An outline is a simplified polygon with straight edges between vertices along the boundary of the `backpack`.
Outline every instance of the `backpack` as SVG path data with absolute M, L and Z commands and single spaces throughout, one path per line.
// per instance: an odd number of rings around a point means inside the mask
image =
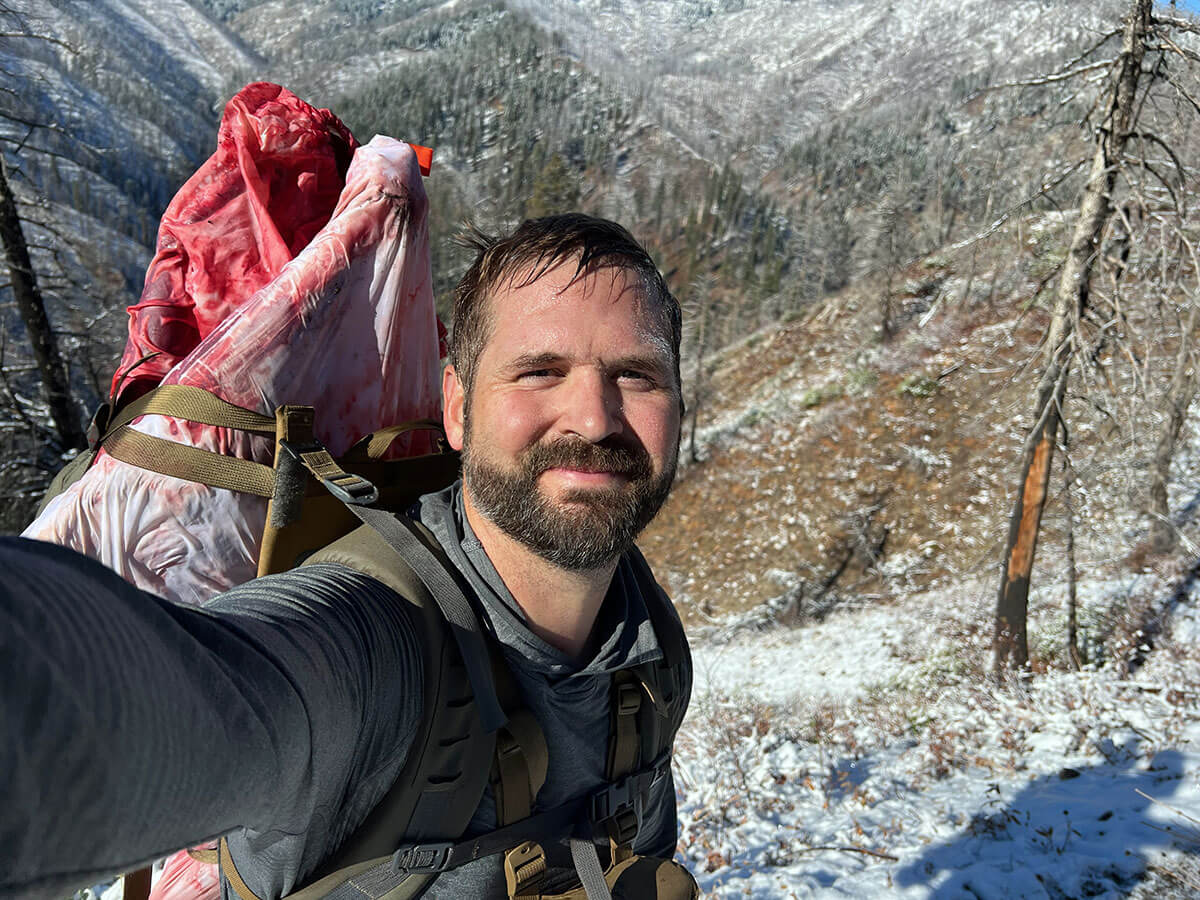
M 689 872 L 675 862 L 633 855 L 640 806 L 652 786 L 669 773 L 672 744 L 687 705 L 681 679 L 690 661 L 678 616 L 637 550 L 630 551 L 664 658 L 614 673 L 606 785 L 584 798 L 531 816 L 533 801 L 547 774 L 547 747 L 536 718 L 521 705 L 514 678 L 481 627 L 455 570 L 428 529 L 391 509 L 407 509 L 422 494 L 448 486 L 458 477 L 458 457 L 442 445 L 438 453 L 393 460 L 383 458 L 394 437 L 416 428 L 440 428 L 435 422 L 404 423 L 366 436 L 338 461 L 314 437 L 312 407 L 280 406 L 274 419 L 230 404 L 197 388 L 174 385 L 158 388 L 109 418 L 102 435 L 92 437 L 92 456 L 100 446 L 120 460 L 161 473 L 271 497 L 258 568 L 259 576 L 310 564 L 340 563 L 382 581 L 412 605 L 423 648 L 424 697 L 418 738 L 394 784 L 350 838 L 288 900 L 405 900 L 419 896 L 439 873 L 482 856 L 502 853 L 510 900 L 594 900 L 618 897 L 690 900 L 700 894 Z M 127 427 L 137 416 L 152 413 L 276 436 L 275 468 L 150 437 Z M 546 862 L 541 840 L 569 835 L 581 887 L 561 894 L 542 894 Z M 223 838 L 215 851 L 190 851 L 199 860 L 216 863 L 241 900 L 260 900 L 239 875 Z M 496 800 L 499 830 L 465 841 L 460 840 L 489 782 Z M 607 845 L 609 862 L 602 868 L 595 844 Z

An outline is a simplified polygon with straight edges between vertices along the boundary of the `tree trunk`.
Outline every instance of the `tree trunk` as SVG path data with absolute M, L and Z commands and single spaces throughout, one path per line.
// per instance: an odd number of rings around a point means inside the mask
M 15 301 L 26 328 L 46 395 L 50 412 L 62 449 L 76 449 L 87 446 L 78 410 L 71 395 L 65 367 L 37 284 L 14 197 L 9 187 L 4 162 L 0 158 L 0 241 L 3 245 Z
M 1067 531 L 1066 557 L 1068 570 L 1068 590 L 1067 607 L 1068 611 L 1067 640 L 1068 657 L 1072 667 L 1076 672 L 1081 669 L 1082 659 L 1078 643 L 1077 610 L 1077 570 L 1075 550 L 1075 511 L 1071 496 L 1071 492 L 1075 477 L 1074 469 L 1070 464 L 1068 451 L 1064 451 L 1064 468 L 1067 474 L 1064 489 L 1067 515 L 1066 519 Z
M 1181 333 L 1172 380 L 1163 398 L 1163 410 L 1164 418 L 1152 463 L 1150 495 L 1150 544 L 1155 553 L 1169 553 L 1177 544 L 1177 532 L 1170 518 L 1167 488 L 1171 463 L 1187 412 L 1195 395 L 1197 386 L 1197 374 L 1191 359 L 1193 337 L 1197 323 L 1197 303 L 1193 301 Z
M 696 365 L 690 412 L 689 454 L 691 462 L 695 463 L 699 461 L 697 442 L 698 415 L 707 389 L 707 372 L 704 358 L 708 348 L 709 319 L 711 312 L 711 286 L 705 281 L 698 282 L 699 300 L 698 306 L 699 320 L 696 326 Z
M 1087 305 L 1090 279 L 1099 251 L 1100 237 L 1112 213 L 1111 197 L 1119 165 L 1133 122 L 1135 100 L 1151 17 L 1152 0 L 1133 0 L 1126 20 L 1122 48 L 1104 119 L 1096 133 L 1093 161 L 1080 206 L 1079 216 L 1057 289 L 1053 311 L 1044 346 L 1044 366 L 1033 417 L 1035 423 L 1025 442 L 1016 499 L 1010 520 L 998 598 L 993 645 L 993 663 L 996 674 L 1023 669 L 1028 662 L 1027 613 L 1030 578 L 1062 412 L 1062 402 L 1074 354 L 1076 322 Z

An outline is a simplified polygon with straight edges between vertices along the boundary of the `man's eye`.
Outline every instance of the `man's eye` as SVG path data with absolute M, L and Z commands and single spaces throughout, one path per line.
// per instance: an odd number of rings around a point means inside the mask
M 552 377 L 556 374 L 554 370 L 542 368 L 544 369 L 529 370 L 520 373 L 519 378 L 524 379 L 536 379 Z
M 621 380 L 630 381 L 646 384 L 651 384 L 655 381 L 652 376 L 645 372 L 634 370 L 624 370 L 617 375 Z

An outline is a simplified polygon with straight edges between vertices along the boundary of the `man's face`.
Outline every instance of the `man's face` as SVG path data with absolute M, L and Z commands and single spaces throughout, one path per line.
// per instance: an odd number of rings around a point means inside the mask
M 636 274 L 617 267 L 602 267 L 574 280 L 575 263 L 555 267 L 534 282 L 520 287 L 504 285 L 490 297 L 491 334 L 475 366 L 475 382 L 468 397 L 452 368 L 444 375 L 445 419 L 450 445 L 463 450 L 463 470 L 468 502 L 491 523 L 550 562 L 570 570 L 600 569 L 626 550 L 664 502 L 674 476 L 680 433 L 679 395 L 668 338 L 660 333 Z

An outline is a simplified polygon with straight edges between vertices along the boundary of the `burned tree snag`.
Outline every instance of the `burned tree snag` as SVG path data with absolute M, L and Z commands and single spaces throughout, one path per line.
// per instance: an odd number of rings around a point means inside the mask
M 1121 52 L 1114 64 L 1103 117 L 1095 130 L 1093 158 L 1067 257 L 1062 269 L 1043 349 L 1043 370 L 1038 387 L 1033 426 L 1025 441 L 1016 500 L 1010 518 L 997 606 L 993 644 L 993 663 L 996 674 L 1022 669 L 1028 662 L 1027 615 L 1031 573 L 1041 521 L 1046 501 L 1054 447 L 1062 420 L 1062 403 L 1076 348 L 1076 325 L 1087 306 L 1090 279 L 1099 254 L 1101 236 L 1112 213 L 1112 196 L 1122 156 L 1134 123 L 1136 97 L 1151 20 L 1152 0 L 1132 0 L 1124 28 Z
M 1178 538 L 1175 526 L 1171 521 L 1167 490 L 1171 464 L 1186 415 L 1197 390 L 1197 371 L 1192 359 L 1193 340 L 1197 324 L 1197 303 L 1193 302 L 1181 330 L 1173 375 L 1162 401 L 1163 420 L 1151 465 L 1150 508 L 1150 548 L 1157 553 L 1168 553 L 1175 548 Z
M 4 164 L 0 158 L 0 243 L 3 247 L 15 301 L 27 331 L 47 400 L 51 417 L 62 449 L 79 449 L 86 445 L 78 410 L 70 392 L 66 369 L 58 348 L 36 279 L 13 193 L 10 189 Z

